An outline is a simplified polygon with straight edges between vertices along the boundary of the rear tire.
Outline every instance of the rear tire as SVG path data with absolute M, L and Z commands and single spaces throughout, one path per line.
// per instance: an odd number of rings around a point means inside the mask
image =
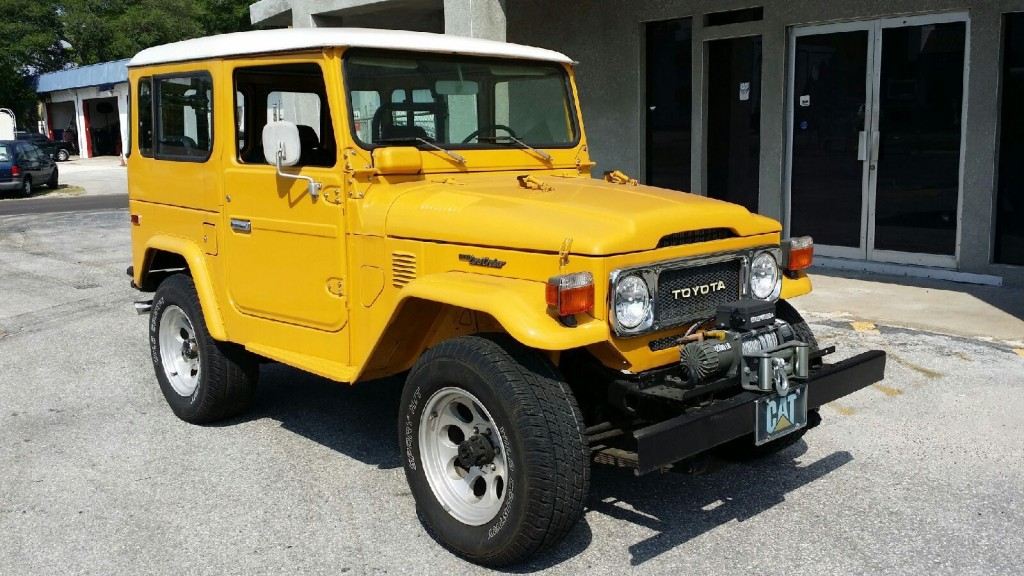
M 56 161 L 61 162 L 67 161 L 70 157 L 70 153 L 66 149 L 60 148 L 56 153 L 55 157 Z
M 161 390 L 172 411 L 181 419 L 192 424 L 205 424 L 235 416 L 247 410 L 252 402 L 258 378 L 258 363 L 253 355 L 236 345 L 214 340 L 208 331 L 193 280 L 185 274 L 175 274 L 162 282 L 156 292 L 150 317 L 149 328 L 151 357 Z
M 775 454 L 797 443 L 808 431 L 807 427 L 760 446 L 756 446 L 753 434 L 747 435 L 722 445 L 718 450 L 721 455 L 729 459 L 740 461 L 754 460 Z M 813 353 L 819 349 L 817 340 L 810 328 L 797 310 L 785 300 L 779 300 L 776 305 L 776 317 L 790 324 L 798 339 L 809 345 L 809 351 Z M 816 417 L 808 413 L 808 425 Z
M 533 554 L 560 541 L 581 517 L 589 486 L 590 469 L 581 413 L 570 389 L 547 358 L 504 335 L 476 335 L 448 340 L 425 352 L 410 373 L 403 393 L 398 429 L 406 477 L 427 531 L 444 547 L 473 562 L 488 566 L 502 566 L 520 562 Z
M 22 184 L 21 193 L 22 197 L 27 198 L 31 196 L 33 191 L 33 188 L 30 177 L 24 176 Z

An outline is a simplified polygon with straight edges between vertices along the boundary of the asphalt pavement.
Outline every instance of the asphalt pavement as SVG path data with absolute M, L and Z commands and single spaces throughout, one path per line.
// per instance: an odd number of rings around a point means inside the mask
M 110 194 L 106 195 L 89 195 L 66 197 L 45 197 L 5 200 L 0 203 L 0 216 L 20 214 L 37 214 L 61 212 L 77 212 L 101 210 L 108 210 L 122 208 L 126 209 L 128 205 L 128 199 L 126 194 Z
M 125 210 L 0 216 L 0 497 L 0 574 L 441 574 L 485 572 L 444 552 L 420 526 L 400 465 L 394 427 L 401 382 L 391 380 L 346 387 L 275 364 L 263 366 L 256 408 L 246 416 L 215 426 L 192 426 L 175 419 L 159 392 L 147 351 L 146 320 L 132 312 L 133 293 L 124 274 L 130 251 Z M 562 544 L 514 571 L 519 573 L 620 574 L 632 570 L 654 574 L 1021 574 L 1024 570 L 1024 358 L 1004 343 L 811 314 L 812 326 L 824 344 L 837 346 L 839 357 L 878 347 L 890 353 L 887 380 L 823 408 L 823 424 L 785 452 L 753 464 L 722 464 L 706 475 L 656 474 L 638 478 L 626 471 L 596 467 L 585 517 Z

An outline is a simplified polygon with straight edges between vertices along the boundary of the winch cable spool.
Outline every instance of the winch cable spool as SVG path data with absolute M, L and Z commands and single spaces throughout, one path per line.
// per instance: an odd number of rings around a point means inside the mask
M 742 360 L 742 351 L 733 346 L 727 339 L 729 333 L 719 330 L 700 332 L 687 337 L 690 341 L 683 346 L 681 352 L 681 362 L 689 384 L 701 384 L 718 375 L 728 373 Z

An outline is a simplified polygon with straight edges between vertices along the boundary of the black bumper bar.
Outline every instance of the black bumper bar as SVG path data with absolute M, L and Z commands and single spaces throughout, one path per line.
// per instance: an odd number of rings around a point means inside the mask
M 755 422 L 755 400 L 764 395 L 756 392 L 745 392 L 702 409 L 651 425 L 632 432 L 636 442 L 637 474 L 644 474 L 698 454 L 734 439 L 753 433 Z M 814 409 L 883 379 L 886 359 L 884 351 L 866 352 L 835 364 L 827 364 L 812 372 L 808 380 L 808 410 Z

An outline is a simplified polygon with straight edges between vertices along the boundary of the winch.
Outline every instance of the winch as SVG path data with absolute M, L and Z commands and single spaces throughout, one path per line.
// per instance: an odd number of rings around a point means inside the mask
M 791 379 L 807 379 L 809 366 L 809 345 L 799 340 L 795 331 L 789 323 L 775 317 L 775 303 L 756 300 L 743 300 L 722 305 L 717 309 L 713 329 L 697 332 L 687 337 L 690 341 L 679 348 L 685 383 L 689 386 L 697 386 L 722 378 L 738 378 L 743 389 L 767 392 L 773 390 L 780 394 L 788 393 Z

